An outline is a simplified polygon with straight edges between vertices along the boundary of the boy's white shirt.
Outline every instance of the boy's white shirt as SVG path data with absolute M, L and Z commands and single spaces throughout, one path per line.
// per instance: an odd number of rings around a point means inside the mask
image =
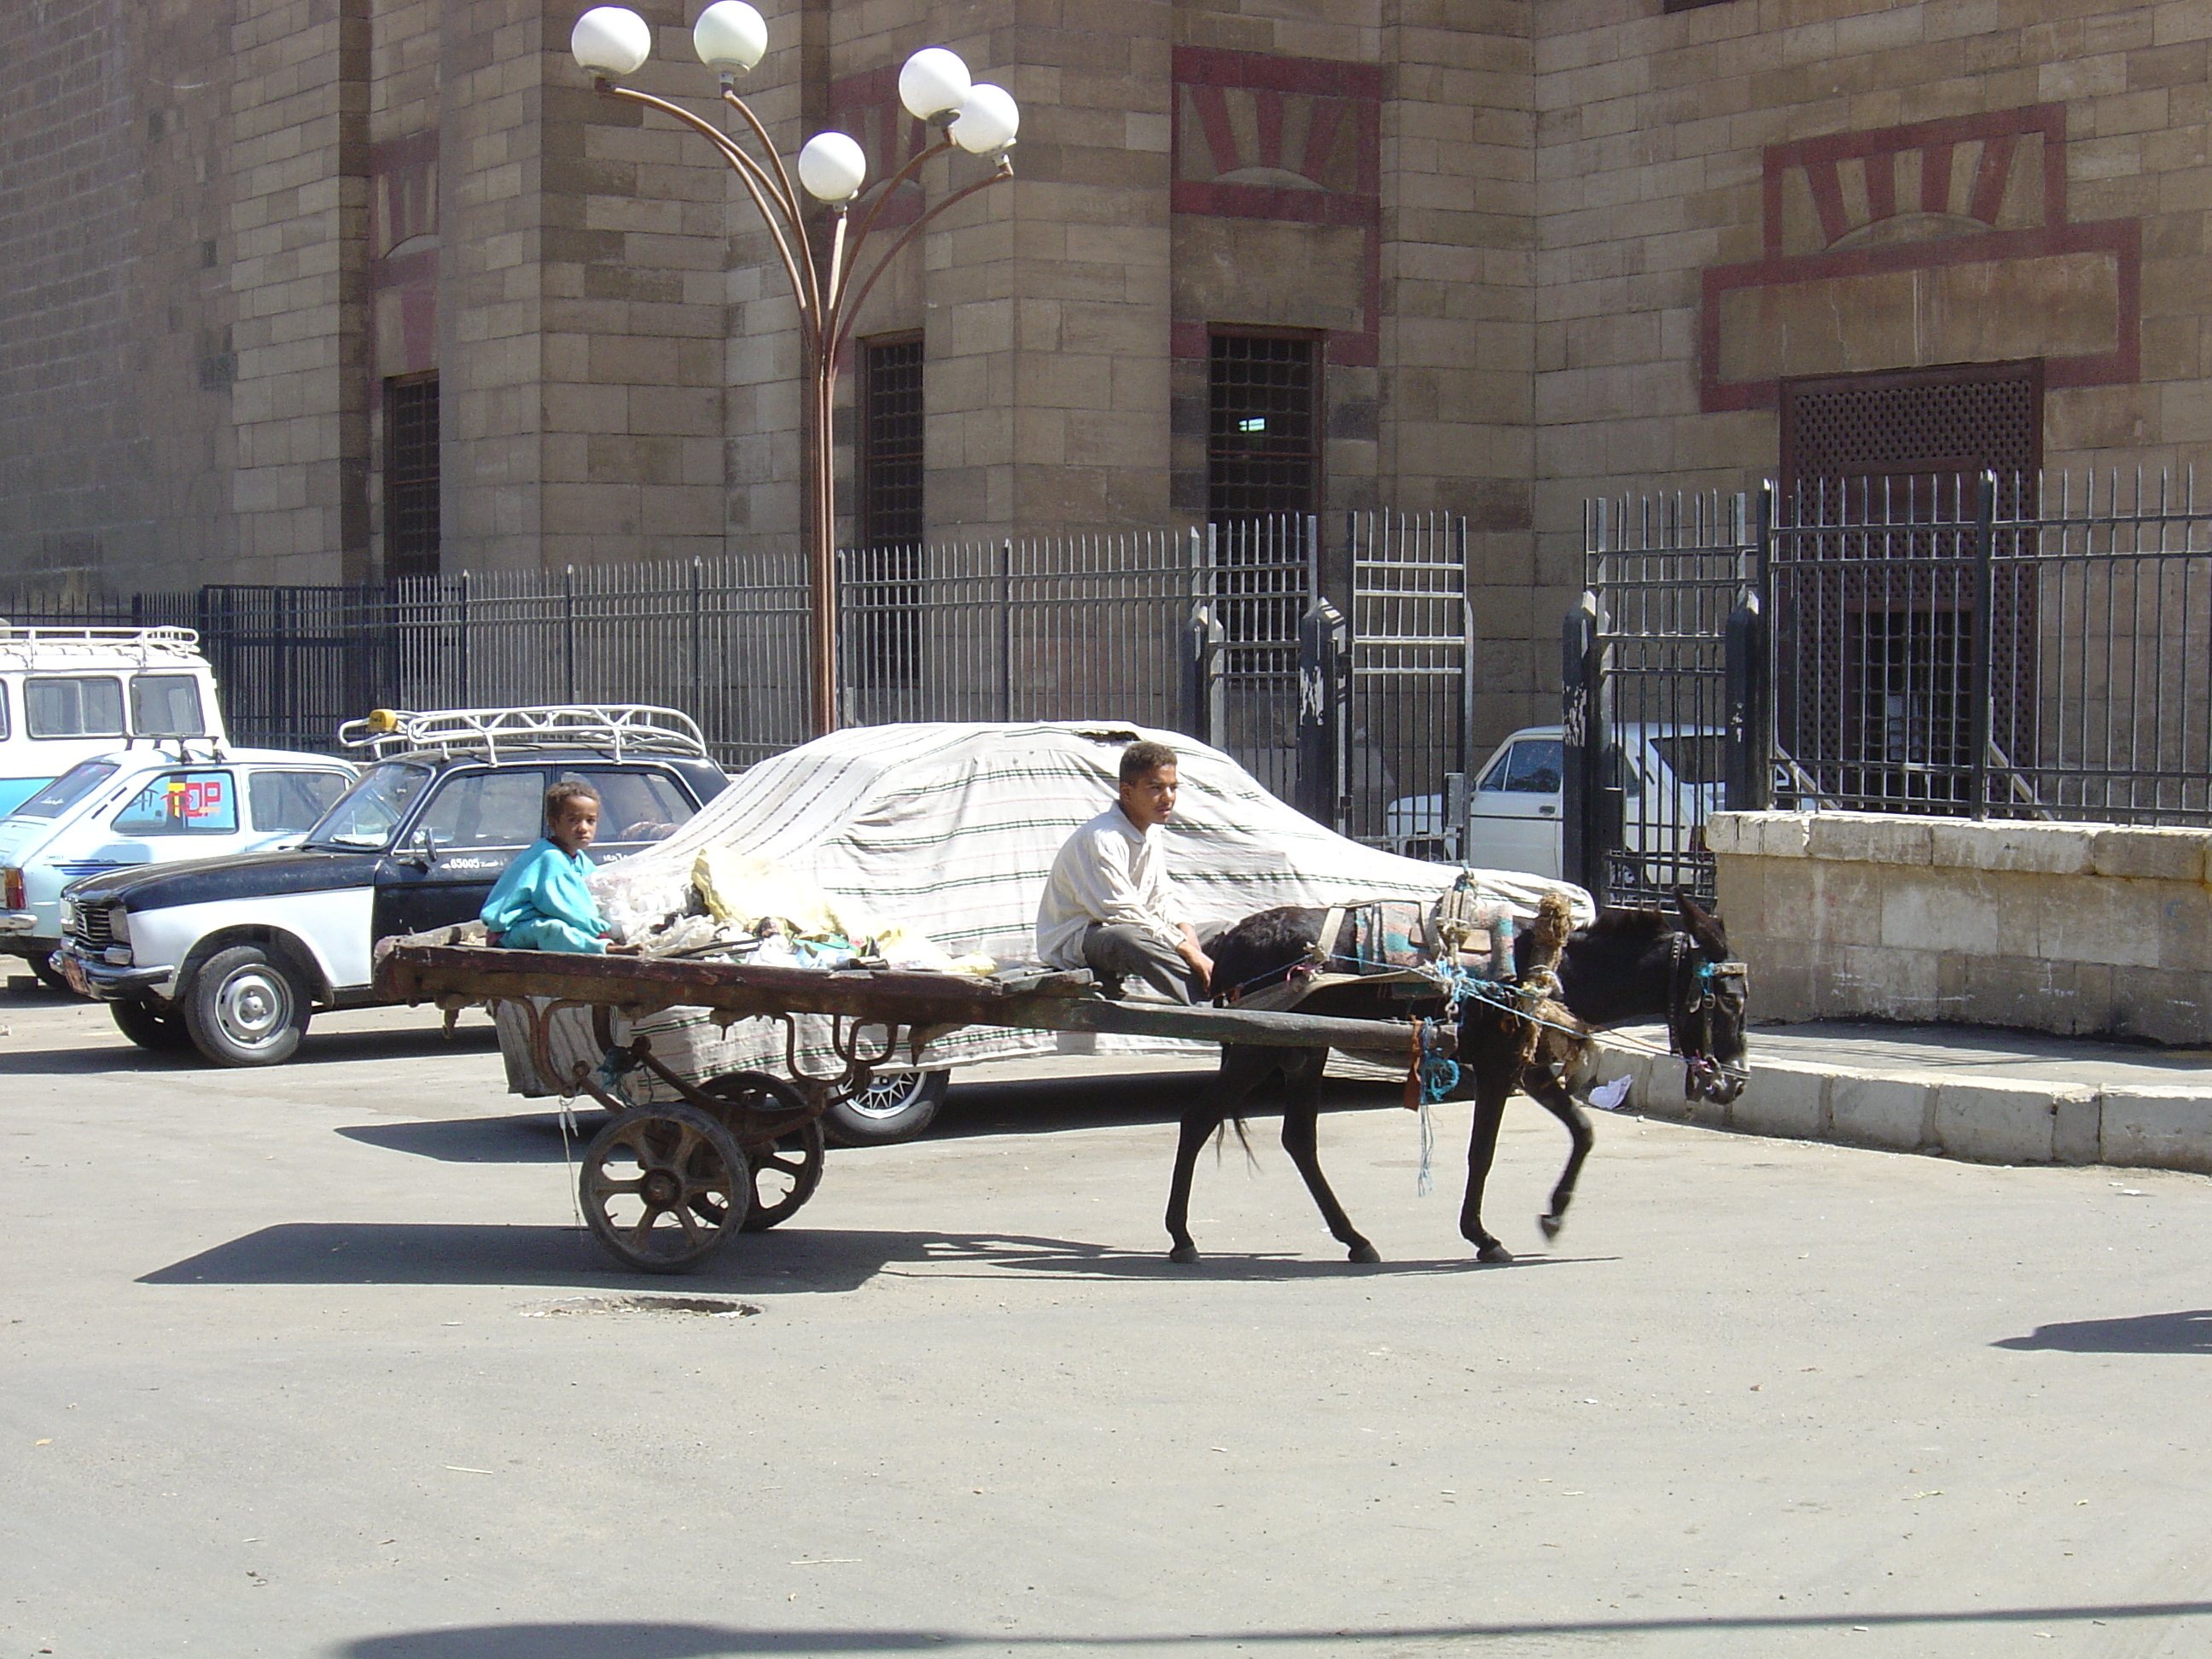
M 1183 942 L 1181 926 L 1188 921 L 1168 872 L 1164 829 L 1158 824 L 1139 832 L 1117 803 L 1079 828 L 1063 845 L 1052 866 L 1036 919 L 1036 937 L 1039 957 L 1050 967 L 1084 969 L 1083 937 L 1093 922 L 1142 926 L 1173 949 Z

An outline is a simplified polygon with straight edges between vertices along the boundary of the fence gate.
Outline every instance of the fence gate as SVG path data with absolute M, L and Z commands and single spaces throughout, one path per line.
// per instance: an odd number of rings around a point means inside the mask
M 1471 760 L 1472 629 L 1466 591 L 1467 529 L 1466 520 L 1442 514 L 1407 515 L 1355 512 L 1346 521 L 1351 566 L 1349 761 L 1343 832 L 1365 842 L 1400 846 L 1435 837 L 1430 848 L 1447 860 L 1459 859 L 1465 817 L 1449 780 L 1466 776 Z
M 1701 834 L 1705 817 L 1726 805 L 1749 805 L 1766 772 L 1751 758 L 1762 737 L 1763 653 L 1758 591 L 1765 497 L 1705 495 L 1591 501 L 1586 511 L 1586 592 L 1565 621 L 1563 663 L 1565 735 L 1562 788 L 1563 874 L 1589 888 L 1602 906 L 1665 902 L 1678 884 L 1710 900 L 1714 869 Z

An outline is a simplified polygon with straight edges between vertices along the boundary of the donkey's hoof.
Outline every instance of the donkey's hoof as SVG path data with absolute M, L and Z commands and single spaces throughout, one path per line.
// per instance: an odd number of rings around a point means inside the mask
M 1200 1259 L 1200 1255 L 1194 1244 L 1185 1243 L 1174 1246 L 1169 1254 L 1170 1261 L 1182 1264 L 1196 1263 Z
M 1483 1244 L 1478 1249 L 1477 1258 L 1479 1262 L 1487 1264 L 1511 1264 L 1516 1258 L 1500 1243 L 1492 1241 Z
M 1382 1260 L 1376 1249 L 1371 1243 L 1364 1241 L 1350 1246 L 1347 1255 L 1348 1261 L 1353 1263 L 1369 1265 L 1379 1264 Z
M 1564 1216 L 1547 1213 L 1538 1216 L 1538 1224 L 1547 1241 L 1554 1240 L 1564 1228 Z

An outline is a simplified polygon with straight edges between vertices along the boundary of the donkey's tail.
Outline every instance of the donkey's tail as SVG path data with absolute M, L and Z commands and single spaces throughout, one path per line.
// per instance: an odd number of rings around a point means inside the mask
M 1257 1170 L 1257 1161 L 1249 1134 L 1246 1121 L 1240 1115 L 1224 1119 L 1218 1126 L 1214 1139 L 1218 1164 L 1224 1154 L 1227 1133 L 1233 1126 L 1249 1168 Z

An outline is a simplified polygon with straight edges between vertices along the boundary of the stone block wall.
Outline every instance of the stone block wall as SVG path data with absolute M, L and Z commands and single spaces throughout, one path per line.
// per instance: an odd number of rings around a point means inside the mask
M 1738 952 L 1752 966 L 1754 1004 L 1761 1019 L 1859 1018 L 1953 1022 L 2191 1045 L 2212 1042 L 2212 831 L 1838 813 L 1716 814 L 1705 833 L 1717 858 L 1719 902 Z

